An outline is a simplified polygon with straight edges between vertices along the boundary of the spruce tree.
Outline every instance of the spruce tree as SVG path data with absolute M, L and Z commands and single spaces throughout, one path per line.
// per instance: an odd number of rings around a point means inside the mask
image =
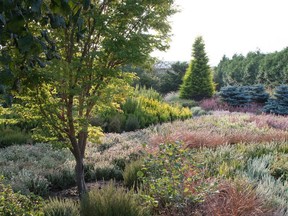
M 270 113 L 280 115 L 288 115 L 288 85 L 281 85 L 277 87 L 276 87 L 274 95 L 274 97 L 270 98 L 267 102 L 265 106 L 263 108 L 263 112 L 268 113 Z
M 180 88 L 180 96 L 181 98 L 197 100 L 198 101 L 212 96 L 215 90 L 215 84 L 214 86 L 211 70 L 208 64 L 208 58 L 205 52 L 205 45 L 202 37 L 197 37 L 193 45 L 192 54 L 192 59 L 184 77 L 183 82 Z

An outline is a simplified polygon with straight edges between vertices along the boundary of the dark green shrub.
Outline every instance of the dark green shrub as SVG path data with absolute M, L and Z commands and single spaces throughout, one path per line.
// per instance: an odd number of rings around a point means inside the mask
M 136 190 L 138 189 L 141 183 L 141 181 L 138 175 L 141 170 L 143 167 L 143 161 L 141 160 L 136 160 L 138 161 L 134 161 L 129 164 L 127 164 L 123 173 L 124 183 L 124 185 L 130 189 L 134 188 Z
M 125 131 L 133 131 L 139 129 L 140 129 L 140 124 L 138 119 L 137 116 L 136 116 L 133 114 L 129 114 L 125 124 Z
M 105 167 L 101 168 L 97 167 L 95 170 L 95 179 L 98 180 L 109 180 L 113 179 L 117 181 L 123 180 L 123 178 L 122 171 L 120 169 L 113 167 Z
M 116 113 L 116 114 L 111 116 L 108 121 L 107 130 L 108 132 L 112 132 L 121 133 L 123 130 L 124 125 L 125 121 L 125 115 L 121 113 Z
M 10 146 L 14 144 L 27 144 L 27 142 L 31 141 L 31 136 L 28 134 L 19 130 L 20 129 L 14 129 L 7 127 L 9 128 L 1 128 L 0 133 L 0 148 L 2 148 Z
M 54 199 L 50 199 L 48 203 L 45 204 L 43 209 L 44 213 L 45 216 L 80 216 L 79 208 L 78 203 L 74 201 L 69 199 L 65 199 L 53 198 Z
M 275 88 L 274 98 L 270 98 L 267 102 L 263 108 L 263 112 L 275 114 L 280 115 L 288 115 L 288 85 L 281 85 Z
M 127 161 L 125 158 L 115 158 L 114 160 L 113 158 L 112 164 L 119 169 L 123 171 L 125 169 Z
M 129 156 L 129 161 L 135 161 L 140 159 L 140 158 L 145 154 L 141 151 L 137 152 L 132 152 Z
M 160 83 L 159 90 L 162 94 L 166 94 L 170 92 L 177 91 L 178 91 L 181 84 L 182 84 L 183 78 L 188 67 L 188 63 L 186 62 L 177 62 L 171 65 L 171 69 L 167 69 L 166 73 L 162 76 L 159 83 Z
M 84 175 L 85 181 L 89 182 L 94 181 L 96 180 L 95 171 L 94 164 L 89 163 L 85 163 L 84 166 Z
M 75 177 L 75 173 L 74 170 L 73 170 L 63 169 L 65 170 L 57 171 L 55 170 L 47 175 L 46 176 L 47 179 L 50 183 L 51 189 L 57 190 L 62 189 L 66 189 L 76 185 Z
M 106 119 L 101 115 L 96 115 L 96 116 L 90 119 L 89 122 L 92 126 L 99 126 L 103 128 L 105 128 L 105 126 L 106 122 L 105 124 Z
M 14 193 L 10 185 L 6 185 L 3 183 L 3 179 L 4 178 L 0 177 L 0 215 L 7 216 L 5 215 L 18 216 L 22 215 L 29 216 L 33 216 L 42 215 L 42 211 L 43 201 L 40 197 L 38 197 L 32 194 L 25 196 L 18 193 Z
M 111 183 L 107 185 L 100 189 L 94 189 L 85 195 L 81 201 L 81 215 L 84 216 L 139 216 L 150 215 L 148 211 L 141 204 L 137 198 L 137 196 L 131 192 L 127 191 L 123 188 L 117 188 Z

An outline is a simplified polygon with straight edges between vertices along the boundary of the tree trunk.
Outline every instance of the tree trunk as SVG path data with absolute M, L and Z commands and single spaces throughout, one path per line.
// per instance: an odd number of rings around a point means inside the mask
M 79 195 L 80 199 L 81 199 L 83 195 L 87 192 L 87 188 L 85 183 L 84 174 L 84 168 L 83 157 L 79 157 L 81 158 L 76 158 L 76 164 L 75 168 L 76 178 L 76 182 Z

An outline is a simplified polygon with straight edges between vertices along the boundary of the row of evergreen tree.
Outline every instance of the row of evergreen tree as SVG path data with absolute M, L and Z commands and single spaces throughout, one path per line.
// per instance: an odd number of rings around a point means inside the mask
M 268 87 L 274 88 L 279 85 L 287 83 L 288 79 L 288 48 L 286 48 L 281 51 L 267 54 L 262 53 L 259 51 L 254 52 L 250 52 L 245 56 L 236 54 L 230 59 L 224 56 L 214 71 L 214 80 L 217 84 L 218 91 L 221 87 L 231 85 L 247 85 L 262 84 Z
M 262 111 L 266 113 L 270 113 L 280 115 L 288 115 L 288 85 L 281 85 L 276 87 L 273 95 L 269 95 L 265 90 L 264 85 L 255 85 L 253 86 L 232 86 L 222 87 L 219 93 L 220 97 L 221 97 L 222 101 L 226 102 L 228 105 L 236 107 L 246 107 L 251 105 L 254 103 L 265 105 L 262 110 Z

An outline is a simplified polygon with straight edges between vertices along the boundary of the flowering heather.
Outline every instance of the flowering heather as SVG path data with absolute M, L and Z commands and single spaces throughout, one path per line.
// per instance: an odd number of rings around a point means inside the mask
M 231 112 L 253 113 L 257 114 L 262 112 L 263 105 L 261 104 L 255 103 L 251 103 L 245 106 L 236 106 L 238 107 L 228 105 L 227 103 L 221 101 L 220 98 L 216 97 L 208 99 L 206 99 L 200 101 L 199 106 L 203 109 L 207 111 L 214 111 L 225 110 Z
M 199 102 L 199 106 L 203 109 L 207 111 L 216 110 L 226 110 L 228 109 L 228 105 L 227 104 L 220 101 L 220 98 L 216 97 L 212 97 L 214 98 L 204 99 Z
M 287 131 L 288 129 L 288 118 L 284 116 L 268 115 L 260 115 L 256 116 L 256 115 L 250 117 L 250 121 L 252 121 L 256 122 L 257 126 L 261 127 L 262 126 L 268 126 L 266 127 L 282 130 Z
M 185 143 L 187 147 L 195 148 L 204 147 L 214 147 L 225 144 L 248 143 L 252 142 L 255 143 L 277 141 L 283 141 L 288 140 L 287 122 L 285 117 L 270 116 L 266 115 L 257 116 L 250 114 L 229 113 L 231 114 L 203 116 L 196 119 L 192 119 L 181 122 L 176 122 L 163 125 L 161 131 L 152 135 L 150 141 L 151 147 L 163 143 L 177 141 L 181 141 Z

